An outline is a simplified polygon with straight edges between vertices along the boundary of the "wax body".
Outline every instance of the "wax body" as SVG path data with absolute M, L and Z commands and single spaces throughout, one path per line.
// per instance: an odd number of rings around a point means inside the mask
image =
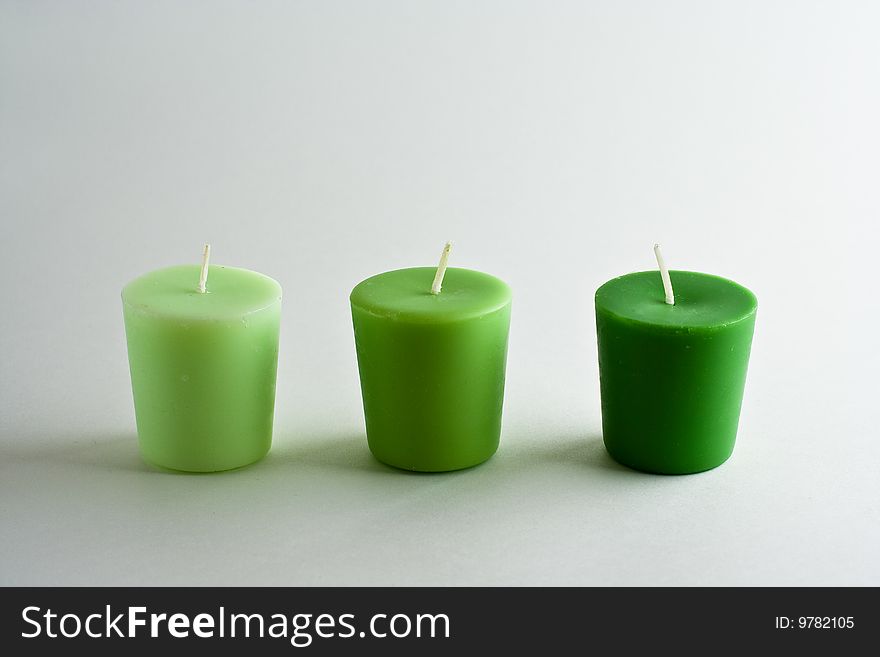
M 448 268 L 440 295 L 430 294 L 435 268 L 413 268 L 384 273 L 361 282 L 351 293 L 351 306 L 369 449 L 378 459 L 397 468 L 419 471 L 445 471 L 466 468 L 485 461 L 496 451 L 500 438 L 511 298 L 507 284 L 489 275 L 465 269 Z
M 666 305 L 659 271 L 634 273 L 611 280 L 598 289 L 595 298 L 602 408 L 603 437 L 608 452 L 616 461 L 636 469 L 665 474 L 684 474 L 706 470 L 720 465 L 731 455 L 735 442 L 758 302 L 750 291 L 729 280 L 700 273 L 670 271 L 676 305 Z
M 246 465 L 262 458 L 271 447 L 282 290 L 273 279 L 247 270 L 212 265 L 209 270 L 208 293 L 198 293 L 199 266 L 186 265 L 154 271 L 133 281 L 123 289 L 123 307 L 139 443 L 145 460 L 172 469 L 204 472 L 225 470 Z

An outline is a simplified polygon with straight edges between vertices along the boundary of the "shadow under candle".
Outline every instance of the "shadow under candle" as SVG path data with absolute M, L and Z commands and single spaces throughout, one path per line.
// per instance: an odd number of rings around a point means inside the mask
M 74 467 L 82 467 L 103 470 L 116 470 L 147 473 L 169 473 L 173 471 L 162 469 L 145 462 L 140 455 L 136 435 L 116 434 L 53 437 L 53 442 L 7 446 L 2 449 L 5 460 L 31 464 L 64 465 Z M 28 435 L 24 440 L 33 443 L 34 438 Z
M 277 436 L 268 455 L 258 462 L 227 472 L 260 471 L 264 473 L 288 470 L 294 473 L 297 467 L 420 477 L 437 477 L 483 469 L 520 470 L 537 467 L 573 467 L 646 476 L 614 461 L 605 449 L 600 435 L 533 435 L 506 443 L 503 435 L 498 452 L 489 461 L 469 469 L 449 472 L 426 473 L 403 470 L 386 465 L 376 459 L 369 450 L 365 435 L 356 431 L 324 435 L 302 431 L 293 435 Z M 6 445 L 1 449 L 6 462 L 55 464 L 104 471 L 124 471 L 150 474 L 220 476 L 224 473 L 190 473 L 166 469 L 149 463 L 143 459 L 139 451 L 136 434 L 114 434 L 56 437 L 49 443 Z M 28 436 L 22 439 L 32 442 L 33 437 Z
M 601 434 L 572 434 L 568 435 L 534 435 L 525 440 L 517 440 L 508 450 L 504 450 L 504 438 L 496 458 L 509 465 L 515 465 L 517 469 L 533 467 L 561 466 L 572 467 L 638 476 L 643 474 L 620 464 L 610 456 L 605 448 Z

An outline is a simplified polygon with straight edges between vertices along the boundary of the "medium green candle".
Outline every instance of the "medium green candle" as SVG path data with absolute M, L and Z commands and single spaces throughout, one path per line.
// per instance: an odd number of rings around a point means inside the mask
M 500 433 L 512 291 L 503 281 L 482 272 L 445 267 L 450 247 L 446 245 L 439 268 L 411 268 L 388 272 L 366 279 L 355 287 L 350 298 L 369 448 L 378 460 L 401 469 L 420 471 L 449 471 L 475 466 L 492 456 L 498 447 Z
M 727 460 L 734 449 L 757 307 L 755 295 L 737 283 L 712 275 L 682 271 L 668 271 L 656 246 L 661 271 L 638 272 L 615 278 L 598 288 L 595 298 L 602 410 L 603 439 L 610 455 L 620 463 L 644 471 L 668 474 L 687 474 L 714 468 Z
M 275 280 L 254 271 L 208 264 L 208 246 L 202 265 L 175 266 L 148 273 L 125 286 L 122 293 L 125 326 L 139 441 L 143 456 L 150 462 L 170 469 L 204 472 L 227 470 L 257 461 L 269 451 L 272 433 L 282 289 Z

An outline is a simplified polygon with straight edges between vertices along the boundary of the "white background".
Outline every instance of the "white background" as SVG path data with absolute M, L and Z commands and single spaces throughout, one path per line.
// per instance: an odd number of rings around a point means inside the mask
M 5 2 L 0 3 L 0 369 L 0 584 L 511 585 L 878 585 L 880 537 L 877 218 L 880 207 L 880 8 L 873 2 L 400 2 L 83 3 Z M 173 474 L 146 466 L 138 455 L 119 294 L 127 281 L 156 267 L 198 261 L 204 241 L 212 241 L 215 262 L 255 269 L 280 280 L 285 291 L 274 448 L 265 461 L 217 476 Z M 456 240 L 451 264 L 488 271 L 510 282 L 515 294 L 503 436 L 497 456 L 477 469 L 442 475 L 405 474 L 378 464 L 367 451 L 347 296 L 368 275 L 403 266 L 434 264 L 446 239 Z M 662 241 L 669 266 L 726 275 L 756 291 L 760 307 L 737 449 L 726 465 L 704 474 L 676 477 L 644 475 L 614 464 L 602 447 L 592 294 L 614 275 L 653 267 L 652 243 Z

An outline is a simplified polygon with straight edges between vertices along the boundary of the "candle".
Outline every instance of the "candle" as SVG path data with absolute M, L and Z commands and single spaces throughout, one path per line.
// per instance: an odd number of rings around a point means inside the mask
M 511 289 L 499 279 L 477 271 L 446 267 L 451 244 L 445 245 L 438 268 L 422 267 L 392 271 L 368 278 L 353 288 L 350 298 L 369 449 L 382 462 L 402 469 L 418 471 L 451 471 L 479 464 L 493 455 L 499 444 L 511 302 Z
M 599 358 L 603 438 L 609 454 L 620 463 L 644 471 L 669 474 L 683 474 L 707 470 L 722 464 L 730 455 L 734 447 L 757 308 L 756 298 L 749 290 L 727 279 L 701 273 L 667 270 L 658 246 L 654 247 L 661 273 L 647 271 L 625 275 L 607 282 L 596 291 L 595 300 Z
M 265 275 L 242 269 L 207 264 L 210 251 L 206 244 L 202 265 L 185 265 L 166 268 L 146 274 L 126 285 L 122 292 L 123 308 L 138 435 L 142 454 L 147 461 L 170 469 L 205 472 L 231 469 L 257 461 L 270 450 L 272 432 L 281 304 L 280 284 Z

